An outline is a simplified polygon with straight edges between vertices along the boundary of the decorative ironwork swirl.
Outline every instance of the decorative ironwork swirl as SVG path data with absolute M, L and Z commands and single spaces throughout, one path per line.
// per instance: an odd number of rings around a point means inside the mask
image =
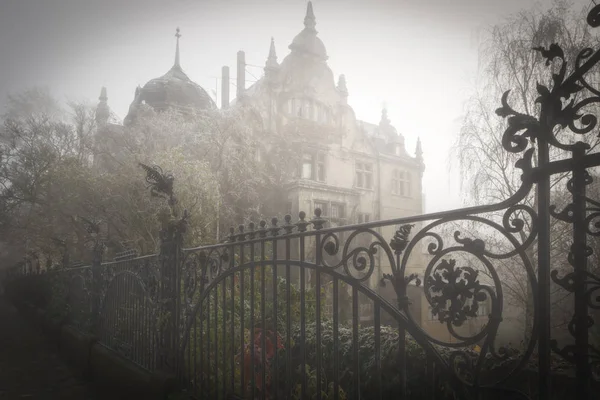
M 578 52 L 574 60 L 567 60 L 561 47 L 555 43 L 546 48 L 535 48 L 546 61 L 546 65 L 556 67 L 550 85 L 537 84 L 539 96 L 536 101 L 540 106 L 538 116 L 526 115 L 516 111 L 508 104 L 509 91 L 505 92 L 501 100 L 502 105 L 495 113 L 507 119 L 508 126 L 504 133 L 502 142 L 505 149 L 510 152 L 532 151 L 528 144 L 537 142 L 540 153 L 539 177 L 544 179 L 547 187 L 549 175 L 559 172 L 571 172 L 573 177 L 565 185 L 573 199 L 560 210 L 555 206 L 550 206 L 549 214 L 557 220 L 573 227 L 573 243 L 566 257 L 573 270 L 560 277 L 558 270 L 552 270 L 550 276 L 555 283 L 574 295 L 575 299 L 572 320 L 567 326 L 576 343 L 559 348 L 555 340 L 551 345 L 552 350 L 574 364 L 579 373 L 578 377 L 581 396 L 587 396 L 587 383 L 580 377 L 589 375 L 585 365 L 588 361 L 592 368 L 598 368 L 597 349 L 589 343 L 589 329 L 595 322 L 588 314 L 588 309 L 597 310 L 600 302 L 598 277 L 587 270 L 588 259 L 594 252 L 587 239 L 600 237 L 600 202 L 584 196 L 586 186 L 592 184 L 592 177 L 584 168 L 598 166 L 597 155 L 585 155 L 592 147 L 583 140 L 595 137 L 598 127 L 598 106 L 600 102 L 600 88 L 585 77 L 600 61 L 600 50 L 585 48 Z M 596 5 L 588 12 L 587 23 L 593 28 L 600 27 L 600 5 Z M 548 161 L 549 146 L 565 151 L 563 161 Z M 558 137 L 568 132 L 574 135 L 565 135 L 569 141 Z M 549 241 L 538 245 L 542 248 L 550 246 Z M 569 140 L 574 136 L 578 140 Z
M 541 107 L 539 118 L 515 111 L 508 103 L 509 90 L 504 93 L 501 100 L 502 106 L 495 111 L 501 117 L 507 118 L 508 126 L 504 133 L 502 140 L 503 146 L 509 152 L 523 152 L 528 146 L 530 141 L 542 140 L 560 149 L 571 151 L 577 148 L 590 149 L 589 145 L 583 142 L 567 143 L 561 142 L 558 138 L 559 130 L 555 127 L 566 128 L 578 135 L 585 135 L 591 132 L 597 127 L 598 121 L 595 115 L 584 110 L 588 107 L 600 102 L 600 91 L 586 80 L 585 75 L 600 59 L 599 51 L 594 52 L 591 48 L 585 48 L 579 52 L 574 62 L 573 72 L 567 75 L 568 67 L 568 62 L 561 47 L 556 44 L 552 44 L 547 48 L 539 47 L 535 48 L 546 60 L 546 66 L 558 62 L 560 66 L 558 72 L 552 74 L 552 84 L 551 88 L 539 83 L 537 89 L 539 96 L 536 101 Z M 597 23 L 598 13 L 597 6 L 589 13 L 588 20 Z M 585 89 L 589 93 L 588 97 L 582 96 Z
M 148 187 L 152 196 L 165 198 L 169 200 L 169 205 L 173 207 L 176 203 L 173 191 L 174 177 L 172 174 L 163 172 L 162 168 L 157 165 L 150 166 L 140 163 L 138 164 L 146 173 L 146 182 L 148 183 Z
M 194 251 L 193 249 L 184 251 L 184 258 L 182 264 L 182 309 L 184 318 L 181 320 L 182 326 L 186 326 L 203 294 L 205 287 L 227 270 L 230 261 L 228 249 L 220 247 L 216 247 L 208 250 Z
M 432 257 L 427 266 L 423 278 L 426 299 L 431 306 L 433 315 L 444 324 L 454 340 L 446 341 L 433 337 L 425 331 L 421 333 L 430 343 L 449 348 L 457 348 L 450 355 L 447 361 L 449 368 L 466 383 L 473 384 L 487 376 L 488 384 L 497 384 L 513 376 L 524 367 L 535 347 L 535 333 L 538 323 L 534 323 L 532 335 L 523 354 L 501 374 L 493 373 L 486 375 L 482 363 L 489 356 L 499 364 L 509 361 L 509 355 L 503 347 L 497 348 L 495 343 L 502 316 L 504 298 L 502 282 L 492 261 L 516 257 L 522 264 L 532 291 L 536 291 L 536 276 L 526 251 L 537 236 L 537 215 L 531 207 L 522 204 L 518 204 L 507 208 L 502 216 L 502 225 L 475 215 L 466 215 L 440 219 L 424 227 L 408 242 L 396 240 L 403 235 L 400 230 L 393 240 L 400 243 L 399 249 L 405 248 L 400 264 L 394 271 L 397 275 L 389 279 L 394 285 L 398 295 L 404 294 L 406 289 L 404 273 L 409 259 L 420 243 L 425 243 L 428 252 Z M 455 231 L 453 237 L 456 244 L 446 248 L 442 235 L 433 230 L 458 221 L 471 221 L 487 228 L 479 230 L 499 233 L 509 245 L 508 249 L 486 247 L 484 239 L 463 236 L 460 231 Z M 470 319 L 478 316 L 482 302 L 490 304 L 490 312 L 487 318 L 488 322 L 473 333 L 461 333 L 457 329 Z M 471 263 L 478 262 L 489 277 L 490 285 L 480 283 L 480 269 L 470 265 L 461 265 L 453 255 L 469 255 Z M 479 355 L 459 349 L 476 344 L 482 345 Z M 403 310 L 413 323 L 418 324 L 407 303 Z
M 319 244 L 322 250 L 330 256 L 341 256 L 341 260 L 337 263 L 332 265 L 328 264 L 327 260 L 323 260 L 323 264 L 332 269 L 336 269 L 342 267 L 346 275 L 359 282 L 366 282 L 371 278 L 376 266 L 376 261 L 375 256 L 379 249 L 383 249 L 389 258 L 393 258 L 385 240 L 380 234 L 371 229 L 359 229 L 352 232 L 345 241 L 342 251 L 340 255 L 340 240 L 337 234 L 331 233 L 324 235 Z M 352 247 L 351 245 L 357 237 L 362 234 L 367 234 L 372 236 L 374 240 L 367 246 L 360 246 Z

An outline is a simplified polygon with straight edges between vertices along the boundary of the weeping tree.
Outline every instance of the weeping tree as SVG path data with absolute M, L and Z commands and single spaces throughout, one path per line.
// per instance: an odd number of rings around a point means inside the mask
M 566 60 L 575 60 L 579 52 L 586 47 L 597 48 L 600 41 L 586 22 L 587 9 L 577 10 L 565 1 L 554 1 L 549 8 L 544 9 L 539 6 L 514 14 L 501 23 L 488 28 L 480 44 L 478 73 L 473 92 L 466 105 L 461 128 L 454 145 L 454 152 L 460 168 L 466 203 L 483 204 L 497 203 L 513 196 L 521 185 L 521 171 L 514 167 L 518 157 L 502 148 L 502 137 L 506 127 L 506 120 L 495 113 L 506 90 L 510 105 L 524 114 L 537 118 L 540 110 L 537 99 L 543 86 L 552 87 L 552 75 L 560 67 L 560 63 L 548 65 L 540 50 L 549 48 L 552 43 L 559 44 L 564 51 Z M 530 331 L 532 318 L 532 295 L 525 270 L 520 262 L 510 259 L 497 261 L 496 267 L 504 282 L 506 302 L 515 310 L 519 320 L 526 325 L 525 332 Z M 571 241 L 571 227 L 554 218 L 551 227 L 552 268 L 559 270 L 567 264 L 566 259 Z M 564 331 L 570 319 L 570 296 L 557 286 L 553 290 L 554 329 Z M 566 204 L 568 194 L 565 185 L 570 176 L 556 175 L 551 178 L 552 201 L 560 211 Z M 508 243 L 492 233 L 486 237 L 486 245 L 498 249 L 507 248 Z M 531 220 L 527 215 L 517 214 L 527 223 L 519 238 L 522 242 L 532 229 Z M 565 128 L 562 138 L 565 142 L 583 140 Z M 536 194 L 533 190 L 523 202 L 535 210 L 536 204 Z M 528 258 L 537 266 L 535 242 L 527 251 Z M 598 138 L 590 138 L 591 151 L 597 151 Z M 555 149 L 550 159 L 559 159 L 562 155 Z M 588 75 L 592 81 L 598 78 Z M 477 231 L 473 228 L 472 234 L 477 235 Z M 533 164 L 538 164 L 534 155 Z M 572 61 L 567 67 L 573 68 Z

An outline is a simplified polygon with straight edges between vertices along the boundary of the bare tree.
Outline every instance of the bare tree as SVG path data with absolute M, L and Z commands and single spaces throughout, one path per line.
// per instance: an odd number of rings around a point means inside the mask
M 560 44 L 568 60 L 574 60 L 579 51 L 586 47 L 597 47 L 598 41 L 586 23 L 585 14 L 586 10 L 574 11 L 566 1 L 555 1 L 549 9 L 543 10 L 539 6 L 513 15 L 504 22 L 489 29 L 480 49 L 480 66 L 473 95 L 467 103 L 462 126 L 454 147 L 467 195 L 466 201 L 481 204 L 500 202 L 513 196 L 521 185 L 521 171 L 515 168 L 516 156 L 502 148 L 502 137 L 506 127 L 506 121 L 495 114 L 504 91 L 510 90 L 510 103 L 525 114 L 537 117 L 540 110 L 536 100 L 539 95 L 538 83 L 551 88 L 553 66 L 547 66 L 540 52 L 533 49 L 547 48 L 553 43 Z M 525 311 L 524 321 L 532 321 L 532 295 L 522 263 L 511 260 L 498 261 L 497 270 L 503 277 L 508 302 Z M 551 231 L 553 268 L 559 269 L 564 265 L 570 242 L 570 227 L 555 218 L 552 222 Z M 568 321 L 565 299 L 566 294 L 557 286 L 553 291 L 556 328 L 565 326 Z M 566 202 L 566 183 L 568 175 L 552 176 L 552 188 L 553 202 L 559 210 Z M 534 191 L 522 202 L 535 210 L 536 200 Z M 499 238 L 489 235 L 488 246 L 506 246 Z M 536 242 L 528 250 L 528 258 L 536 265 Z M 528 225 L 519 238 L 522 242 L 531 230 L 530 219 L 523 218 Z M 569 132 L 564 132 L 564 140 L 582 140 Z M 561 154 L 556 150 L 551 155 L 552 159 L 560 158 Z M 591 145 L 594 150 L 598 143 L 596 137 Z

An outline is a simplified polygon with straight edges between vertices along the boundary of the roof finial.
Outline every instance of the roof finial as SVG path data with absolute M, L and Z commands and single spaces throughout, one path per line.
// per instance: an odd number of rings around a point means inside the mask
M 179 27 L 177 27 L 175 36 L 177 39 L 176 44 L 176 48 L 175 61 L 174 66 L 181 68 L 180 67 L 180 56 L 179 43 L 179 39 L 181 36 Z
M 307 5 L 307 10 L 306 15 L 304 21 L 305 28 L 311 30 L 315 30 L 316 22 L 315 16 L 313 10 L 312 2 L 310 0 Z

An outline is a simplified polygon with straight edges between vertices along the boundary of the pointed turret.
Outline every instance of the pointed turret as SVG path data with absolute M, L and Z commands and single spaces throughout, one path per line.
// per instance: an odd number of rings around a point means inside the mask
M 422 162 L 423 160 L 423 154 L 421 142 L 419 137 L 417 140 L 415 154 L 416 159 Z
M 294 53 L 299 54 L 308 55 L 322 61 L 326 61 L 328 58 L 325 47 L 321 40 L 317 37 L 316 20 L 313 10 L 312 2 L 308 2 L 306 14 L 304 20 L 304 28 L 293 40 L 289 47 Z
M 342 97 L 344 104 L 347 104 L 348 92 L 345 75 L 343 73 L 339 76 L 337 88 L 339 92 Z
M 277 62 L 277 58 L 275 46 L 273 37 L 271 37 L 271 39 L 269 53 L 265 66 L 265 71 L 270 70 L 276 69 L 279 67 L 279 63 Z
M 107 124 L 110 116 L 110 110 L 107 103 L 107 92 L 106 87 L 102 87 L 101 92 L 99 98 L 99 103 L 96 109 L 95 118 L 98 126 L 103 126 Z
M 382 110 L 381 120 L 380 121 L 379 126 L 382 128 L 391 126 L 391 122 L 388 117 L 387 113 L 387 109 L 384 107 Z
M 305 28 L 309 30 L 313 30 L 316 34 L 316 19 L 313 10 L 312 2 L 310 0 L 307 5 L 307 9 L 306 14 L 304 21 Z

